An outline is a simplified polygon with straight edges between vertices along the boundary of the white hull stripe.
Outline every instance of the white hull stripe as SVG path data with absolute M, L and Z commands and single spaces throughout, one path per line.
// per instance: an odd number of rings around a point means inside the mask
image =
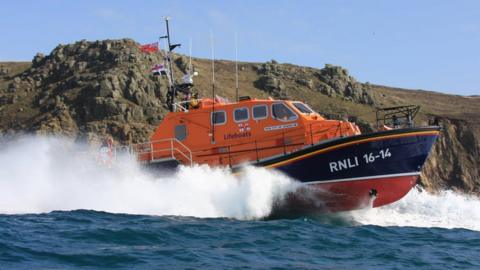
M 302 182 L 302 184 L 308 185 L 313 184 L 332 183 L 339 182 L 356 181 L 367 180 L 383 178 L 399 177 L 404 176 L 416 176 L 420 175 L 420 172 L 412 172 L 408 173 L 391 174 L 383 175 L 370 176 L 340 179 L 330 180 L 320 181 Z

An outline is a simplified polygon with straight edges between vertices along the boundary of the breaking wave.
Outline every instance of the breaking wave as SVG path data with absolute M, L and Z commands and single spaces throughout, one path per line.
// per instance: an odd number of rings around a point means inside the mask
M 480 231 L 480 198 L 450 191 L 444 191 L 438 194 L 431 194 L 418 189 L 413 189 L 401 200 L 389 205 L 382 207 L 363 210 L 353 211 L 347 215 L 355 221 L 361 224 L 365 224 L 384 226 L 402 226 L 421 227 L 462 228 Z
M 32 213 L 42 213 L 57 210 L 68 210 L 85 209 L 118 213 L 158 215 L 176 215 L 202 217 L 225 217 L 243 219 L 252 219 L 261 218 L 269 215 L 275 202 L 282 199 L 283 195 L 295 188 L 297 184 L 288 178 L 272 171 L 248 167 L 241 176 L 234 176 L 227 169 L 213 168 L 206 166 L 181 167 L 175 173 L 154 174 L 143 171 L 135 161 L 125 156 L 121 158 L 110 168 L 100 165 L 95 159 L 95 155 L 87 154 L 86 148 L 58 138 L 23 138 L 17 142 L 3 147 L 0 153 L 0 213 L 7 214 Z

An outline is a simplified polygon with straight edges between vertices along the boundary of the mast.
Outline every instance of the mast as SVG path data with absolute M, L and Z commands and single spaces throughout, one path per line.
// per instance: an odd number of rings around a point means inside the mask
M 176 89 L 175 79 L 174 77 L 172 61 L 172 53 L 175 48 L 181 46 L 181 44 L 171 44 L 170 34 L 169 23 L 169 17 L 165 17 L 166 29 L 167 35 L 165 36 L 159 37 L 161 38 L 165 38 L 167 39 L 167 43 L 168 49 L 166 58 L 168 67 L 168 73 L 169 89 L 167 95 L 167 105 L 170 111 L 173 112 L 175 108 L 174 109 L 173 105 L 175 101 L 176 94 L 177 96 Z

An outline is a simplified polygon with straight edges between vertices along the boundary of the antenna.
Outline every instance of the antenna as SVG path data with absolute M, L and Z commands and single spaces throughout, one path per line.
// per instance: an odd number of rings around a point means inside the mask
M 214 52 L 214 40 L 213 33 L 214 32 L 210 31 L 210 35 L 211 51 L 212 70 L 212 84 L 214 87 L 215 81 L 215 68 L 214 61 L 215 63 Z
M 212 117 L 211 121 L 212 129 L 212 143 L 215 143 L 215 124 L 213 120 L 215 119 L 215 68 L 214 61 L 215 63 L 214 52 L 214 43 L 213 32 L 210 28 L 210 36 L 212 65 Z
M 192 75 L 192 40 L 190 37 L 189 42 L 189 61 L 188 74 L 191 75 Z
M 177 46 L 173 46 L 172 47 L 170 38 L 169 19 L 170 19 L 169 17 L 165 17 L 166 26 L 167 34 L 166 38 L 167 38 L 168 51 L 168 55 L 167 57 L 169 68 L 169 72 L 171 76 L 171 80 L 174 82 L 173 70 L 171 60 L 171 54 L 172 50 Z M 174 90 L 175 92 L 175 89 Z
M 167 35 L 165 36 L 160 37 L 161 39 L 166 38 L 168 47 L 167 56 L 166 58 L 168 66 L 168 70 L 169 90 L 167 94 L 167 107 L 168 105 L 170 111 L 173 112 L 175 108 L 174 107 L 174 102 L 176 95 L 176 89 L 175 80 L 173 72 L 173 68 L 171 58 L 172 52 L 175 48 L 180 46 L 180 44 L 171 44 L 170 35 L 169 20 L 171 19 L 168 17 L 164 17 L 165 23 L 166 23 L 166 27 Z
M 165 52 L 165 56 L 164 60 L 166 60 L 166 68 L 167 74 L 166 74 L 169 85 L 169 89 L 173 84 L 172 79 L 170 73 L 170 69 L 169 58 L 168 43 L 166 39 L 166 35 L 165 37 L 160 37 L 164 39 Z
M 236 84 L 236 100 L 238 103 L 239 99 L 239 93 L 238 76 L 238 51 L 237 46 L 237 32 L 235 32 L 235 66 Z

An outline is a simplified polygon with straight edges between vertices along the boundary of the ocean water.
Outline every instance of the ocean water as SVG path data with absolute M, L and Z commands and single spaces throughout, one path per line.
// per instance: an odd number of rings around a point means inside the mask
M 178 171 L 153 174 L 144 171 L 128 157 L 122 157 L 112 167 L 99 165 L 94 156 L 84 153 L 85 148 L 57 138 L 26 138 L 18 142 L 0 147 L 0 269 L 195 269 L 202 268 L 223 269 L 227 268 L 290 269 L 480 269 L 480 199 L 447 191 L 434 195 L 415 189 L 400 201 L 385 207 L 334 214 L 315 214 L 293 218 L 268 218 L 275 202 L 281 201 L 283 195 L 299 186 L 294 181 L 274 172 L 256 168 L 247 168 L 246 173 L 238 177 L 231 176 L 227 170 L 210 168 L 206 166 L 184 167 Z

